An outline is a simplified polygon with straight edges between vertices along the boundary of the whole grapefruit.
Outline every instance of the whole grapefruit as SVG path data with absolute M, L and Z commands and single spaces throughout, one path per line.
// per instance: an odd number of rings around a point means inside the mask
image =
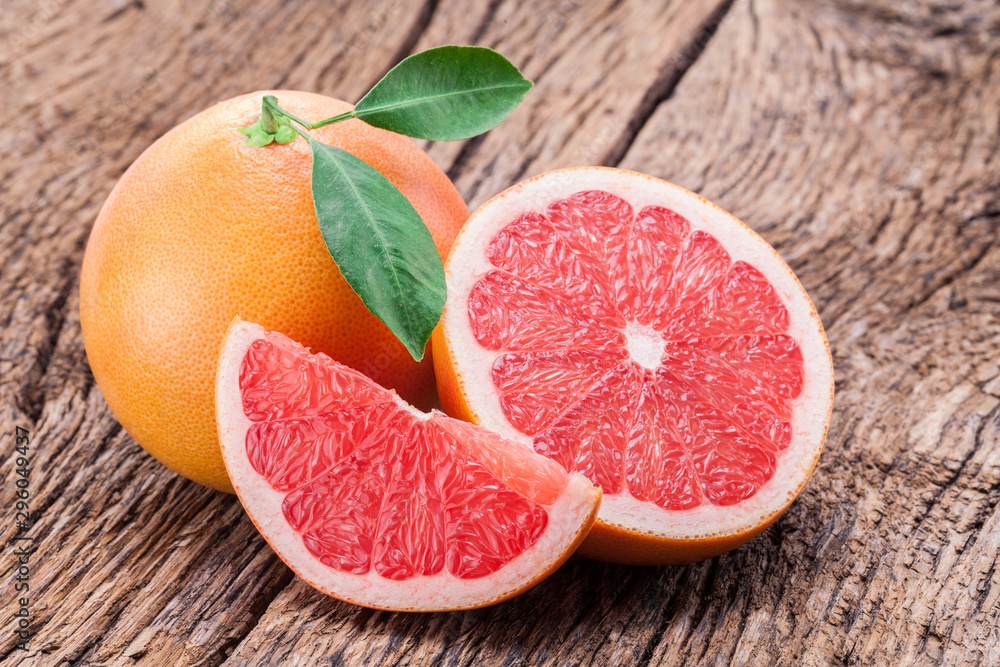
M 345 282 L 322 240 L 311 198 L 311 153 L 303 137 L 289 144 L 249 147 L 239 129 L 258 119 L 263 95 L 274 94 L 284 109 L 304 119 L 321 120 L 351 109 L 348 103 L 320 95 L 294 91 L 263 91 L 221 102 L 177 126 L 144 151 L 116 184 L 96 219 L 84 256 L 81 279 L 81 320 L 84 343 L 93 374 L 115 416 L 138 443 L 171 469 L 192 480 L 226 492 L 234 491 L 223 463 L 215 424 L 214 385 L 218 356 L 229 324 L 236 315 L 286 334 L 398 391 L 404 399 L 425 408 L 434 398 L 434 377 L 429 355 L 418 364 Z M 351 120 L 311 131 L 317 140 L 349 151 L 381 172 L 408 198 L 427 225 L 443 257 L 470 212 L 448 177 L 410 139 Z

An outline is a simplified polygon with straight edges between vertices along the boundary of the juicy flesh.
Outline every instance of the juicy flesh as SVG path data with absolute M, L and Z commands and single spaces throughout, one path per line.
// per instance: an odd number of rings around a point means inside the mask
M 499 230 L 487 248 L 492 268 L 473 286 L 468 303 L 469 320 L 478 343 L 499 353 L 490 371 L 504 415 L 516 430 L 533 437 L 535 449 L 603 487 L 604 494 L 626 493 L 669 510 L 687 510 L 705 502 L 729 506 L 751 497 L 773 476 L 777 458 L 790 442 L 791 401 L 802 392 L 803 360 L 797 343 L 787 333 L 790 315 L 769 282 L 757 269 L 743 261 L 733 262 L 719 241 L 667 207 L 649 206 L 635 214 L 629 202 L 607 192 L 585 191 L 551 204 L 545 212 L 526 213 Z
M 511 444 L 488 432 L 437 413 L 424 420 L 399 407 L 394 395 L 322 354 L 314 355 L 281 334 L 268 334 L 250 345 L 239 370 L 244 412 L 251 423 L 246 436 L 246 453 L 253 468 L 277 491 L 285 493 L 282 514 L 312 554 L 330 568 L 361 575 L 374 571 L 381 577 L 399 580 L 446 571 L 457 578 L 479 578 L 495 572 L 537 542 L 549 521 L 545 506 L 554 503 L 568 483 L 567 473 L 554 463 L 518 455 Z

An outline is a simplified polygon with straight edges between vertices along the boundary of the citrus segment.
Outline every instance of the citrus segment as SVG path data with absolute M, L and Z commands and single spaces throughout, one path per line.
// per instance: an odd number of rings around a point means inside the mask
M 713 299 L 705 301 L 695 307 L 688 317 L 680 317 L 674 322 L 665 325 L 665 334 L 674 339 L 683 339 L 687 337 L 704 339 L 719 336 L 746 334 L 776 334 L 787 330 L 790 324 L 788 313 L 774 289 L 763 275 L 751 266 L 741 261 L 735 262 L 716 289 Z
M 437 366 L 442 403 L 448 412 L 483 424 L 583 474 L 605 490 L 605 502 L 599 522 L 619 532 L 693 541 L 753 533 L 779 514 L 801 488 L 821 449 L 832 404 L 832 370 L 828 347 L 815 311 L 791 271 L 762 239 L 732 217 L 690 192 L 639 174 L 604 168 L 587 168 L 546 174 L 507 190 L 472 215 L 447 262 L 449 299 L 433 344 L 443 360 Z M 686 551 L 673 545 L 650 562 L 681 561 L 705 550 Z M 648 562 L 625 552 L 604 556 L 624 562 Z
M 571 301 L 591 318 L 597 320 L 614 313 L 613 300 L 608 297 L 607 276 L 600 275 L 605 269 L 602 261 L 584 252 L 559 233 L 551 222 L 542 214 L 526 214 L 500 231 L 491 242 L 488 251 L 489 260 L 495 266 L 543 288 L 557 291 Z M 595 281 L 604 281 L 599 289 L 594 288 Z
M 604 345 L 609 338 L 621 337 L 615 326 L 620 323 L 614 317 L 594 317 L 594 313 L 578 306 L 552 289 L 533 284 L 505 272 L 492 271 L 477 283 L 469 300 L 469 309 L 476 336 L 480 343 L 490 349 L 551 349 L 555 347 L 591 347 Z
M 586 254 L 602 261 L 607 265 L 626 239 L 633 214 L 631 205 L 618 196 L 602 191 L 582 191 L 573 194 L 567 198 L 554 201 L 548 207 L 546 212 L 554 227 L 577 247 L 581 253 Z M 604 275 L 595 275 L 596 279 L 611 275 L 609 271 L 605 271 Z
M 391 394 L 360 375 L 343 373 L 328 363 L 329 359 L 326 355 L 318 355 L 313 359 L 304 358 L 298 349 L 285 345 L 278 345 L 269 339 L 254 341 L 243 362 L 240 372 L 240 387 L 242 394 L 244 411 L 251 420 L 260 422 L 286 419 L 292 416 L 304 417 L 329 414 L 335 409 L 359 405 L 369 405 L 391 401 Z
M 635 398 L 643 376 L 632 363 L 619 365 L 607 372 L 584 398 L 535 439 L 534 444 L 536 451 L 552 458 L 568 469 L 583 473 L 608 494 L 618 493 L 623 487 L 622 467 L 630 420 L 628 416 L 635 411 Z
M 548 427 L 560 414 L 587 395 L 606 370 L 624 360 L 625 356 L 620 350 L 590 350 L 544 351 L 527 353 L 509 353 L 497 358 L 492 369 L 493 382 L 499 393 L 501 406 L 508 420 L 523 433 L 534 434 Z
M 467 451 L 469 456 L 481 464 L 494 476 L 520 495 L 543 505 L 552 505 L 568 482 L 566 470 L 556 463 L 530 454 L 518 448 L 510 448 L 510 443 L 493 433 L 466 423 L 435 414 L 430 420 L 454 437 L 452 444 Z
M 541 579 L 568 556 L 585 535 L 596 514 L 601 493 L 581 475 L 570 475 L 552 460 L 519 449 L 493 434 L 438 413 L 423 415 L 360 374 L 277 333 L 239 321 L 231 329 L 221 358 L 217 383 L 218 419 L 224 460 L 247 512 L 278 554 L 308 582 L 331 595 L 373 607 L 397 609 L 435 609 L 477 606 L 501 600 Z
M 648 324 L 660 305 L 657 297 L 666 291 L 673 275 L 674 262 L 681 250 L 682 242 L 689 232 L 689 222 L 675 212 L 656 206 L 643 209 L 633 224 L 626 246 L 627 252 L 625 261 L 619 263 L 618 278 L 620 284 L 617 305 L 623 317 Z
M 344 460 L 366 436 L 385 422 L 389 408 L 383 404 L 353 408 L 344 408 L 336 413 L 320 416 L 251 423 L 247 435 L 247 455 L 255 470 L 268 480 L 275 489 L 282 491 L 292 490 L 313 479 L 332 467 L 336 461 Z

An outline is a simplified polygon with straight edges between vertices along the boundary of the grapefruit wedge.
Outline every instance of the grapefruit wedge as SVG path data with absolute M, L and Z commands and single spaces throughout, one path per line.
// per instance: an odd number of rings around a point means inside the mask
M 797 278 L 772 247 L 739 220 L 694 193 L 646 175 L 609 168 L 575 168 L 547 173 L 516 185 L 487 202 L 472 215 L 457 238 L 446 265 L 448 296 L 442 320 L 432 339 L 439 391 L 445 412 L 477 424 L 588 477 L 605 492 L 598 520 L 579 553 L 598 559 L 627 564 L 680 564 L 714 556 L 747 542 L 778 517 L 802 489 L 819 457 L 830 419 L 833 396 L 833 362 L 819 317 Z
M 278 556 L 306 582 L 328 595 L 371 608 L 406 611 L 436 611 L 479 607 L 504 600 L 538 583 L 560 565 L 584 539 L 596 517 L 602 493 L 581 474 L 568 474 L 561 465 L 468 423 L 456 421 L 439 412 L 423 414 L 361 374 L 276 333 L 237 319 L 229 329 L 220 360 L 217 381 L 217 418 L 223 458 L 234 487 L 250 518 Z

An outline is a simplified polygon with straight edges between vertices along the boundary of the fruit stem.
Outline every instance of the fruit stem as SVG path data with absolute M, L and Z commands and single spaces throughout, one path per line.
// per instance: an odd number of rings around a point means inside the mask
M 301 126 L 297 131 L 308 139 L 313 139 L 305 132 L 305 128 L 313 129 L 314 125 L 284 110 L 277 106 L 277 98 L 273 96 L 264 96 L 262 104 L 262 127 L 263 125 L 264 111 L 271 114 L 271 118 L 282 117 L 287 120 L 292 121 Z
M 277 117 L 281 116 L 295 122 L 306 129 L 316 129 L 328 125 L 347 120 L 355 116 L 353 110 L 342 113 L 330 118 L 313 123 L 304 120 L 280 108 L 277 104 L 278 100 L 275 96 L 265 96 L 262 101 L 262 112 L 261 121 L 262 129 L 268 132 L 277 132 Z M 272 121 L 275 123 L 272 130 L 267 124 Z
M 271 100 L 278 101 L 272 96 L 265 96 L 262 101 L 260 122 L 262 131 L 272 134 L 277 133 L 279 126 L 278 120 L 275 113 L 276 106 L 271 106 Z

